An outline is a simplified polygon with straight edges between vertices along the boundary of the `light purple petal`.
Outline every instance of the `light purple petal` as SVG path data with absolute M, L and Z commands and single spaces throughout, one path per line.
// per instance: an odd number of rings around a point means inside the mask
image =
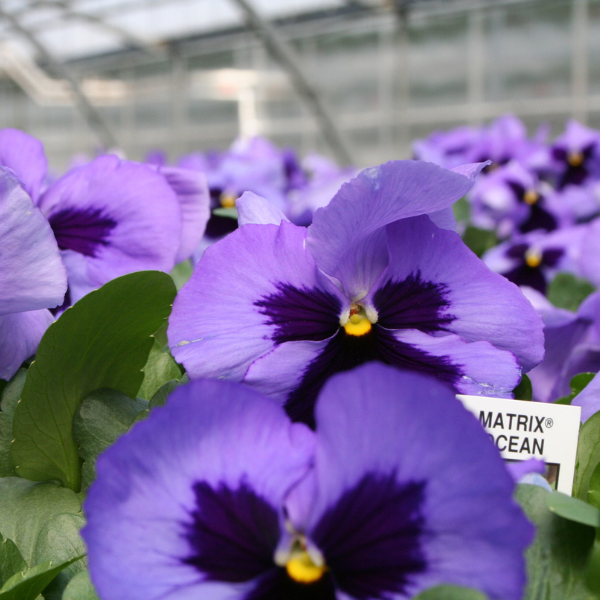
M 491 164 L 491 160 L 486 160 L 488 161 L 473 163 L 465 164 L 454 167 L 451 170 L 456 173 L 463 175 L 473 180 L 475 180 L 477 177 L 485 167 Z
M 52 314 L 47 310 L 38 310 L 0 316 L 0 379 L 9 380 L 16 372 L 24 361 L 34 355 L 41 339 L 46 330 L 54 320 Z
M 385 278 L 401 281 L 410 275 L 419 272 L 423 280 L 445 285 L 449 304 L 446 314 L 455 318 L 446 326 L 447 330 L 457 334 L 466 341 L 487 340 L 498 349 L 512 352 L 526 372 L 543 359 L 543 336 L 541 319 L 519 288 L 501 276 L 489 270 L 464 244 L 456 233 L 438 228 L 426 217 L 418 217 L 413 219 L 400 221 L 388 227 L 388 241 L 390 252 L 390 264 Z
M 306 229 L 284 222 L 279 227 L 272 225 L 245 225 L 207 249 L 189 281 L 181 290 L 175 300 L 168 331 L 169 345 L 176 360 L 185 366 L 191 378 L 204 377 L 223 377 L 241 381 L 251 363 L 271 350 L 275 345 L 271 338 L 275 327 L 268 324 L 268 319 L 254 303 L 277 292 L 279 284 L 289 284 L 297 288 L 313 288 L 325 285 L 318 274 L 313 257 L 305 246 Z
M 320 269 L 329 275 L 340 280 L 348 296 L 353 299 L 363 297 L 385 266 L 385 253 L 381 239 L 377 234 L 384 226 L 397 220 L 424 214 L 433 213 L 449 207 L 472 187 L 473 181 L 469 178 L 429 163 L 417 161 L 392 161 L 380 166 L 364 170 L 356 178 L 345 184 L 327 206 L 316 211 L 308 233 L 307 243 Z
M 0 315 L 54 307 L 62 303 L 67 285 L 65 269 L 61 261 L 55 239 L 48 222 L 13 176 L 7 170 L 0 169 Z
M 0 130 L 0 165 L 10 168 L 17 176 L 28 194 L 36 202 L 41 192 L 47 170 L 47 161 L 42 143 L 35 138 L 19 130 L 8 128 Z
M 582 410 L 581 415 L 582 422 L 584 422 L 597 412 L 600 411 L 600 375 L 597 374 L 590 382 L 573 400 L 571 404 L 575 406 L 580 406 Z
M 404 372 L 377 364 L 367 364 L 351 372 L 334 376 L 326 385 L 317 404 L 317 446 L 315 466 L 317 483 L 317 497 L 307 527 L 309 532 L 328 508 L 367 474 L 394 475 L 399 484 L 424 482 L 424 501 L 421 511 L 427 533 L 420 542 L 426 563 L 425 571 L 412 577 L 410 595 L 437 584 L 450 583 L 478 588 L 493 598 L 520 600 L 525 582 L 525 567 L 523 552 L 533 537 L 533 529 L 511 497 L 514 485 L 497 451 L 475 418 L 464 409 L 448 388 L 419 374 Z M 296 504 L 295 514 L 307 513 Z M 347 527 L 351 531 L 354 525 L 348 520 Z M 311 494 L 304 494 L 304 501 L 311 498 Z
M 246 191 L 237 199 L 236 204 L 238 212 L 238 222 L 240 226 L 247 224 L 270 224 L 279 225 L 283 221 L 290 221 L 278 207 L 264 198 L 252 192 Z
M 194 553 L 186 533 L 197 505 L 194 484 L 203 483 L 216 490 L 221 484 L 235 490 L 244 483 L 279 512 L 285 492 L 309 470 L 314 444 L 314 435 L 303 425 L 292 425 L 278 405 L 244 386 L 228 382 L 203 380 L 178 388 L 169 398 L 166 407 L 155 409 L 146 420 L 136 425 L 132 431 L 121 438 L 97 460 L 97 480 L 89 490 L 85 506 L 87 524 L 82 533 L 87 545 L 91 577 L 101 597 L 113 600 L 155 600 L 169 598 L 241 599 L 243 586 L 227 583 L 203 582 L 203 574 L 198 568 L 182 562 Z
M 73 169 L 50 187 L 40 199 L 39 206 L 49 219 L 62 249 L 71 249 L 86 255 L 89 279 L 96 287 L 116 277 L 139 270 L 162 270 L 168 272 L 173 268 L 181 234 L 181 212 L 175 194 L 162 176 L 148 166 L 121 160 L 111 154 L 98 158 L 86 165 Z M 86 227 L 76 228 L 78 222 L 83 222 Z M 78 242 L 76 246 L 71 245 L 74 239 Z M 95 235 L 88 237 L 91 230 Z

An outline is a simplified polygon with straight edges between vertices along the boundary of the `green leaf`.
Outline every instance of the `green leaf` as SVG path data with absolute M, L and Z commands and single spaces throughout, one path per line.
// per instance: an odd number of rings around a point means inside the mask
M 498 244 L 498 239 L 494 231 L 479 229 L 468 225 L 462 237 L 464 242 L 476 255 L 480 257 L 488 250 L 494 247 Z
M 13 440 L 12 427 L 12 420 L 8 418 L 5 414 L 0 412 L 0 477 L 4 477 L 16 475 L 16 472 L 10 454 L 10 446 Z
M 587 280 L 576 276 L 567 272 L 559 272 L 550 283 L 547 290 L 547 298 L 554 306 L 576 312 L 580 305 L 596 288 Z
M 486 600 L 487 596 L 480 591 L 460 586 L 450 585 L 440 585 L 429 589 L 419 594 L 412 599 L 415 600 Z
M 536 527 L 536 534 L 534 542 L 526 551 L 527 569 L 527 586 L 523 600 L 589 600 L 589 593 L 585 584 L 585 572 L 588 555 L 594 541 L 594 530 L 587 526 L 561 518 L 547 508 L 546 497 L 551 493 L 539 486 L 522 484 L 517 486 L 516 499 L 520 503 L 529 519 Z
M 226 208 L 220 207 L 222 208 L 217 208 L 213 209 L 212 214 L 216 216 L 229 218 L 237 220 L 238 218 L 238 212 L 236 208 Z
M 76 557 L 67 561 L 58 564 L 50 561 L 37 565 L 23 572 L 18 572 L 9 579 L 0 590 L 0 600 L 35 600 L 38 596 L 59 573 L 71 564 L 82 557 Z
M 63 513 L 78 514 L 81 510 L 81 504 L 77 496 L 73 491 L 60 487 L 54 483 L 36 483 L 16 477 L 0 478 L 0 536 L 11 539 L 16 545 L 28 566 L 33 566 L 35 562 L 35 551 L 38 535 L 47 522 L 56 515 Z
M 150 409 L 160 406 L 164 405 L 168 396 L 182 383 L 181 381 L 171 380 L 162 385 L 153 396 L 150 401 L 149 405 Z
M 145 364 L 154 340 L 151 336 L 168 318 L 175 293 L 175 287 L 171 278 L 163 272 L 142 271 L 113 280 L 80 300 L 48 328 L 39 346 L 35 361 L 30 367 L 20 402 L 15 412 L 13 427 L 12 459 L 20 476 L 36 481 L 58 480 L 70 489 L 78 491 L 80 487 L 81 469 L 77 448 L 72 432 L 72 421 L 76 410 L 84 398 L 94 390 L 107 387 L 120 391 L 130 397 L 134 397 L 142 384 L 143 374 L 141 370 Z
M 0 410 L 12 421 L 16 407 L 20 399 L 23 388 L 25 383 L 28 370 L 23 368 L 18 370 L 3 391 L 0 402 Z
M 533 392 L 531 382 L 528 376 L 524 374 L 521 379 L 519 385 L 513 390 L 514 398 L 518 400 L 524 400 L 531 401 Z
M 35 564 L 51 561 L 54 563 L 61 562 L 77 557 L 81 557 L 86 554 L 86 546 L 79 533 L 85 522 L 84 516 L 64 513 L 56 515 L 46 522 L 38 536 L 35 551 Z M 71 578 L 81 571 L 86 569 L 86 558 L 67 566 L 52 582 L 44 592 L 45 600 L 60 600 L 63 592 Z
M 133 400 L 127 396 L 115 390 L 109 389 L 103 389 L 95 391 L 83 400 L 73 419 L 73 435 L 79 447 L 79 454 L 87 466 L 82 488 L 87 489 L 95 477 L 95 461 L 99 454 L 111 445 L 122 435 L 128 431 L 138 414 L 148 408 L 148 402 L 140 399 Z
M 73 577 L 65 589 L 61 600 L 99 600 L 99 599 L 91 582 L 88 571 L 82 571 Z
M 600 510 L 583 501 L 559 492 L 554 492 L 547 495 L 545 499 L 548 509 L 563 518 L 595 528 L 600 526 Z
M 595 593 L 597 597 L 600 597 L 600 540 L 596 539 L 589 558 L 586 570 L 585 577 L 586 584 L 589 590 Z
M 562 397 L 555 401 L 556 404 L 570 405 L 575 396 L 577 396 L 590 382 L 596 374 L 594 373 L 581 373 L 576 375 L 571 379 L 570 384 L 571 393 L 568 396 Z
M 589 483 L 589 488 L 587 494 L 587 499 L 588 503 L 597 508 L 600 509 L 600 462 L 595 468 L 590 478 Z
M 5 539 L 0 536 L 0 586 L 1 588 L 8 579 L 18 572 L 25 570 L 27 566 L 21 554 L 13 541 L 9 539 Z
M 194 268 L 190 260 L 189 259 L 176 265 L 173 269 L 170 274 L 175 284 L 177 291 L 179 291 L 189 280 L 193 272 Z
M 181 379 L 181 372 L 177 364 L 168 351 L 164 352 L 158 342 L 155 341 L 149 355 L 148 360 L 143 369 L 144 373 L 144 380 L 138 393 L 138 397 L 149 400 L 154 395 L 163 384 L 169 381 Z
M 585 501 L 590 487 L 592 476 L 600 463 L 600 412 L 597 412 L 588 419 L 582 426 L 580 430 L 577 454 L 573 493 L 574 496 Z
M 457 201 L 452 206 L 455 218 L 457 222 L 466 222 L 470 219 L 471 211 L 471 206 L 465 195 Z

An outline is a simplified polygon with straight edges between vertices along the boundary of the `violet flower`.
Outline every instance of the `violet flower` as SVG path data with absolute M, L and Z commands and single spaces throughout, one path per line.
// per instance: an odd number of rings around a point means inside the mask
M 514 484 L 497 452 L 475 418 L 462 407 L 448 388 L 424 376 L 372 364 L 333 378 L 322 391 L 316 410 L 316 434 L 301 424 L 291 424 L 278 404 L 237 383 L 201 379 L 175 391 L 164 407 L 156 409 L 98 458 L 96 479 L 85 501 L 87 524 L 81 533 L 87 544 L 91 579 L 103 600 L 192 600 L 267 600 L 406 599 L 441 582 L 477 588 L 494 600 L 519 600 L 525 584 L 524 550 L 533 538 L 533 528 L 512 498 Z
M 314 402 L 327 377 L 371 360 L 432 374 L 462 393 L 509 397 L 523 372 L 533 367 L 544 356 L 541 319 L 516 287 L 488 269 L 463 243 L 456 233 L 436 226 L 452 224 L 451 205 L 473 185 L 470 177 L 419 161 L 397 161 L 366 170 L 342 187 L 327 207 L 318 210 L 308 230 L 274 217 L 265 219 L 268 224 L 247 224 L 209 249 L 175 301 L 168 332 L 170 347 L 177 361 L 184 365 L 191 378 L 216 377 L 245 382 L 283 402 L 292 419 L 312 423 Z M 471 165 L 462 169 L 470 175 L 479 169 Z
M 2 292 L 0 296 L 0 379 L 9 380 L 24 361 L 35 353 L 40 339 L 54 318 L 47 309 L 62 304 L 67 285 L 65 269 L 60 259 L 58 247 L 49 224 L 9 169 L 0 167 L 0 288 Z

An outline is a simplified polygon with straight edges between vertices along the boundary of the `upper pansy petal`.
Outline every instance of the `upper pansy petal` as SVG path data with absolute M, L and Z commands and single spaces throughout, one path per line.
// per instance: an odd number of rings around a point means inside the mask
M 41 339 L 46 330 L 54 320 L 52 314 L 46 309 L 5 315 L 0 315 L 0 379 L 10 380 L 24 361 L 34 355 Z
M 348 295 L 352 297 L 361 291 L 355 282 L 346 278 L 359 270 L 366 257 L 374 253 L 382 255 L 382 247 L 361 243 L 363 239 L 374 234 L 377 230 L 396 220 L 439 211 L 450 206 L 470 189 L 474 182 L 469 177 L 449 171 L 431 163 L 409 161 L 391 161 L 380 166 L 364 170 L 355 178 L 344 184 L 328 205 L 316 211 L 308 231 L 307 243 L 317 262 L 318 267 L 329 275 L 340 279 Z M 381 266 L 378 259 L 378 269 L 373 270 L 369 281 L 360 281 L 361 287 L 369 287 L 381 272 Z
M 390 254 L 390 265 L 372 292 L 372 296 L 388 281 L 403 281 L 418 274 L 423 281 L 431 282 L 443 287 L 443 293 L 446 304 L 439 315 L 447 320 L 441 328 L 457 334 L 466 341 L 487 340 L 498 349 L 512 352 L 525 371 L 529 370 L 544 357 L 542 319 L 516 286 L 492 271 L 467 248 L 456 233 L 438 228 L 424 216 L 397 222 L 388 227 L 388 243 Z
M 167 182 L 176 195 L 181 210 L 182 224 L 180 243 L 175 259 L 176 264 L 190 257 L 201 241 L 208 221 L 210 217 L 210 194 L 205 174 L 197 171 L 167 166 L 161 166 L 157 169 L 165 178 Z
M 0 290 L 0 315 L 12 313 L 53 307 L 62 303 L 67 285 L 65 269 L 60 259 L 57 245 L 48 222 L 17 181 L 7 170 L 0 168 Z
M 587 419 L 600 410 L 600 375 L 597 374 L 587 386 L 572 400 L 571 404 L 575 406 L 580 406 L 582 410 L 581 415 L 582 422 L 585 422 Z
M 448 388 L 422 375 L 399 371 L 376 363 L 331 378 L 324 388 L 317 404 L 317 445 L 315 463 L 316 489 L 311 481 L 304 481 L 292 494 L 300 493 L 306 484 L 313 488 L 303 499 L 316 496 L 309 521 L 299 524 L 323 553 L 341 591 L 351 597 L 401 599 L 443 582 L 478 588 L 493 598 L 519 600 L 525 583 L 524 550 L 533 538 L 533 529 L 512 499 L 513 483 L 499 455 L 476 419 L 464 409 Z M 295 507 L 297 514 L 307 513 Z
M 238 212 L 238 222 L 240 226 L 247 224 L 271 224 L 278 225 L 283 221 L 290 221 L 279 208 L 271 202 L 264 198 L 250 191 L 246 191 L 237 199 L 236 204 Z
M 201 380 L 177 389 L 171 396 L 165 408 L 159 408 L 106 451 L 97 461 L 97 479 L 89 490 L 85 506 L 87 524 L 82 533 L 87 545 L 91 576 L 100 595 L 108 600 L 153 600 L 169 598 L 243 599 L 251 581 L 274 567 L 273 554 L 279 540 L 280 510 L 285 493 L 309 470 L 314 446 L 314 435 L 302 425 L 292 425 L 276 403 L 245 387 L 231 382 Z
M 296 339 L 326 339 L 332 326 L 338 328 L 342 302 L 334 287 L 320 277 L 311 254 L 305 247 L 306 229 L 284 222 L 280 225 L 245 225 L 208 249 L 197 266 L 190 280 L 179 293 L 175 301 L 168 331 L 169 345 L 176 360 L 184 365 L 191 377 L 226 377 L 240 381 L 253 361 L 267 353 L 277 344 Z
M 139 270 L 157 269 L 169 272 L 173 268 L 180 241 L 181 227 L 181 213 L 176 196 L 164 178 L 151 167 L 122 160 L 111 154 L 97 158 L 88 164 L 74 169 L 53 184 L 40 198 L 39 205 L 49 220 L 61 249 L 79 252 L 86 257 L 89 278 L 94 285 L 99 286 L 116 277 Z
M 42 143 L 37 139 L 17 129 L 8 128 L 0 130 L 0 165 L 10 168 L 17 176 L 27 192 L 35 202 L 41 193 L 47 170 L 47 161 Z

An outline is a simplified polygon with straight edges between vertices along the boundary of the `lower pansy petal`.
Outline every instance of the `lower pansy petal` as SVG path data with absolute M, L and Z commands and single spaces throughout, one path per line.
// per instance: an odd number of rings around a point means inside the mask
M 512 497 L 514 484 L 494 446 L 475 418 L 458 402 L 449 388 L 421 375 L 397 370 L 373 363 L 331 379 L 321 393 L 316 410 L 317 425 L 315 471 L 317 493 L 309 522 L 295 523 L 320 550 L 340 590 L 346 597 L 403 599 L 438 584 L 449 583 L 477 588 L 495 599 L 519 600 L 525 584 L 524 550 L 533 538 L 533 529 Z M 307 480 L 292 492 L 291 500 L 306 485 L 315 485 Z
M 96 481 L 89 490 L 85 506 L 87 525 L 82 533 L 87 545 L 92 579 L 102 598 L 109 600 L 146 600 L 197 597 L 242 599 L 254 586 L 254 581 L 276 567 L 272 560 L 280 535 L 281 504 L 286 493 L 309 470 L 315 438 L 303 425 L 292 425 L 277 404 L 240 385 L 229 382 L 201 380 L 179 388 L 169 398 L 166 409 L 159 408 L 110 448 L 98 460 Z
M 376 288 L 381 287 L 386 281 L 399 282 L 418 275 L 422 281 L 431 282 L 444 288 L 445 307 L 439 315 L 449 320 L 440 328 L 457 334 L 466 341 L 487 340 L 498 349 L 512 352 L 526 372 L 543 359 L 543 327 L 541 319 L 529 302 L 515 285 L 488 269 L 464 244 L 456 233 L 438 228 L 426 217 L 421 216 L 397 222 L 388 227 L 388 243 L 390 251 L 390 265 Z
M 54 320 L 52 315 L 47 309 L 29 312 L 15 313 L 7 315 L 0 315 L 0 379 L 10 380 L 24 361 L 34 355 L 41 339 L 46 330 Z
M 245 225 L 208 249 L 197 266 L 190 280 L 179 293 L 175 301 L 168 331 L 169 345 L 176 360 L 184 365 L 191 377 L 225 377 L 241 381 L 250 364 L 280 344 L 295 340 L 322 340 L 331 336 L 339 326 L 339 316 L 343 300 L 333 285 L 319 276 L 312 256 L 305 246 L 306 229 L 285 222 L 280 225 Z

